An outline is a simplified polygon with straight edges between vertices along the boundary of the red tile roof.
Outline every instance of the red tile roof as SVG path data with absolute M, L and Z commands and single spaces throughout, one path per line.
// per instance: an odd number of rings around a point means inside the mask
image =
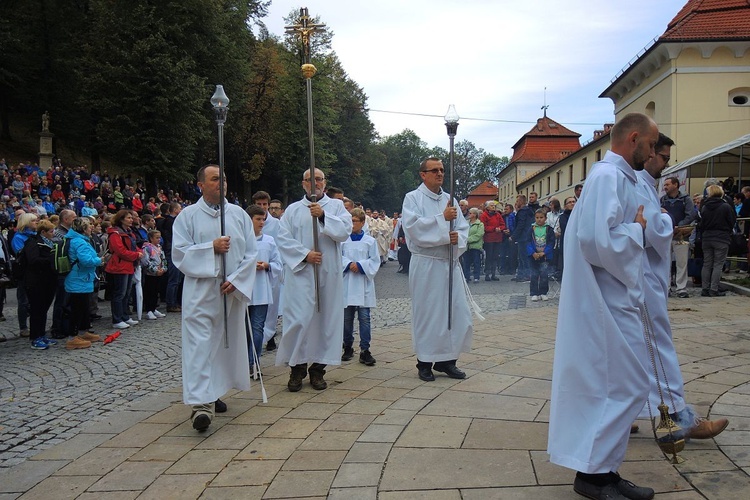
M 575 151 L 580 149 L 579 134 L 570 130 L 551 119 L 545 115 L 537 120 L 537 124 L 516 142 L 513 147 L 514 153 L 510 163 L 519 161 L 545 163 L 553 163 Z
M 468 196 L 484 196 L 488 195 L 495 196 L 498 194 L 498 189 L 496 185 L 489 181 L 485 181 L 470 192 Z
M 699 40 L 733 40 L 750 38 L 750 0 L 689 0 L 669 24 L 664 34 L 660 37 L 660 41 Z

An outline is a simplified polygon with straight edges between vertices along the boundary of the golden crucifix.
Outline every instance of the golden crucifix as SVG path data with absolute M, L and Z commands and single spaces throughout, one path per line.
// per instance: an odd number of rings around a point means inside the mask
M 286 32 L 290 34 L 299 34 L 302 43 L 304 62 L 301 67 L 302 74 L 306 81 L 307 108 L 308 114 L 308 128 L 310 183 L 310 200 L 313 204 L 317 201 L 315 177 L 314 136 L 312 100 L 312 88 L 311 79 L 316 71 L 315 65 L 311 64 L 310 37 L 314 32 L 322 30 L 326 25 L 312 23 L 308 14 L 308 8 L 300 8 L 300 18 L 297 24 L 285 27 Z M 313 264 L 315 288 L 316 308 L 320 313 L 319 269 L 317 264 Z M 312 217 L 313 243 L 315 253 L 319 251 L 318 230 L 318 221 L 317 217 Z

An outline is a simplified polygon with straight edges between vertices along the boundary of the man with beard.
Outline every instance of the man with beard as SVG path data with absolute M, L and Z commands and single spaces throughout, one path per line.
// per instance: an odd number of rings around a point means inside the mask
M 631 425 L 642 409 L 649 393 L 650 381 L 643 362 L 648 356 L 643 334 L 641 308 L 644 298 L 643 268 L 646 222 L 643 213 L 646 196 L 639 186 L 637 173 L 654 154 L 659 131 L 653 120 L 643 114 L 631 113 L 622 118 L 611 130 L 611 150 L 592 169 L 584 195 L 580 198 L 567 226 L 565 246 L 565 264 L 557 327 L 553 372 L 548 450 L 551 462 L 577 471 L 573 490 L 584 496 L 595 499 L 651 499 L 655 492 L 651 489 L 637 486 L 619 476 L 618 471 L 625 457 Z

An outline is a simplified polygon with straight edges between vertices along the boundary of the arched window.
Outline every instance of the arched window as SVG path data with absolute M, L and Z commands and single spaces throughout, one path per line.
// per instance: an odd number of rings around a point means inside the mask
M 655 103 L 652 101 L 646 105 L 645 112 L 646 115 L 651 118 L 654 119 L 655 113 Z

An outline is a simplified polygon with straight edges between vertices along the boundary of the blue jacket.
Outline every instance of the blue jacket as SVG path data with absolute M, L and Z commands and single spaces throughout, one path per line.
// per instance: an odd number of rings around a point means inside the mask
M 546 260 L 551 261 L 553 257 L 555 238 L 554 230 L 549 225 L 545 224 L 546 231 L 544 251 Z M 535 223 L 529 230 L 529 240 L 526 247 L 527 255 L 530 256 L 534 253 L 536 253 L 536 243 L 534 231 Z
M 24 247 L 27 240 L 32 236 L 37 233 L 27 227 L 21 232 L 15 233 L 11 241 L 11 247 L 14 254 L 17 255 Z
M 70 244 L 69 257 L 72 264 L 72 270 L 65 278 L 65 290 L 69 293 L 91 293 L 94 289 L 94 284 L 96 277 L 96 268 L 101 265 L 101 260 L 98 256 L 88 237 L 77 232 L 71 229 L 65 234 L 64 239 L 71 239 Z

